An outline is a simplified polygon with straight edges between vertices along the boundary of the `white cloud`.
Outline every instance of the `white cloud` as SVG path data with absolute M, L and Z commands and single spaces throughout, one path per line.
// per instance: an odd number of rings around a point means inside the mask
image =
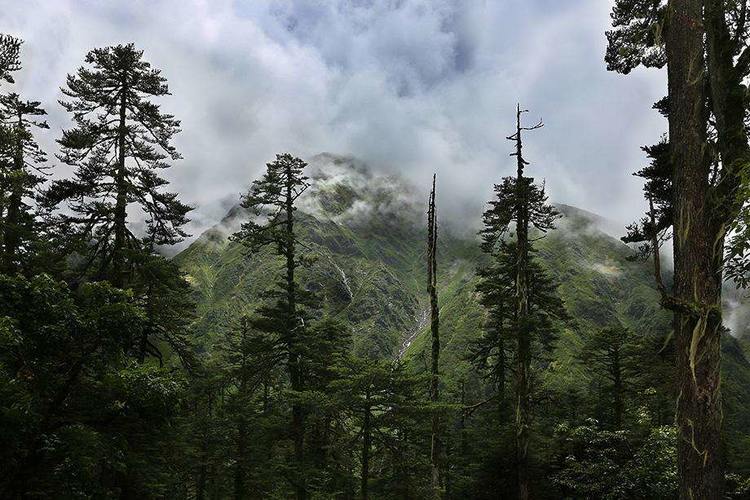
M 492 182 L 512 171 L 511 146 L 504 138 L 513 128 L 513 110 L 518 99 L 531 110 L 529 118 L 545 117 L 546 127 L 527 139 L 531 174 L 545 179 L 553 200 L 580 206 L 622 222 L 634 218 L 642 207 L 639 182 L 629 174 L 644 162 L 638 146 L 656 141 L 665 125 L 650 106 L 665 91 L 663 74 L 638 70 L 628 78 L 606 72 L 603 56 L 610 5 L 600 0 L 508 0 L 501 2 L 478 0 L 320 1 L 196 0 L 121 1 L 67 0 L 0 0 L 5 29 L 24 38 L 24 70 L 18 86 L 28 97 L 42 100 L 50 112 L 51 133 L 43 139 L 49 149 L 69 121 L 56 103 L 66 74 L 81 65 L 87 49 L 131 40 L 145 50 L 146 57 L 167 76 L 173 96 L 163 100 L 164 107 L 181 119 L 183 131 L 175 142 L 185 158 L 168 174 L 186 201 L 196 204 L 194 232 L 216 221 L 275 152 L 286 151 L 308 157 L 323 150 L 354 155 L 386 171 L 403 173 L 412 181 L 426 186 L 431 172 L 438 171 L 442 212 L 474 219 L 491 192 Z

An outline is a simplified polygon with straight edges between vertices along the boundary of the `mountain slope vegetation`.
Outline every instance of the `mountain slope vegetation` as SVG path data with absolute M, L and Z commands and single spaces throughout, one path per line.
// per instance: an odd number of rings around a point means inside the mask
M 396 176 L 377 176 L 356 159 L 323 153 L 310 160 L 309 174 L 312 186 L 301 202 L 302 239 L 313 264 L 301 272 L 304 287 L 323 293 L 325 313 L 352 326 L 351 350 L 355 355 L 405 361 L 416 373 L 429 370 L 429 327 L 425 267 L 425 208 L 420 191 Z M 555 205 L 562 215 L 555 229 L 536 242 L 539 259 L 555 281 L 572 321 L 565 325 L 542 376 L 543 393 L 582 403 L 598 383 L 579 359 L 586 338 L 615 321 L 634 332 L 652 339 L 655 355 L 666 363 L 670 355 L 671 316 L 660 307 L 650 264 L 632 260 L 633 250 L 610 234 L 614 225 L 596 215 L 568 205 Z M 229 237 L 247 214 L 235 206 L 219 224 L 204 233 L 175 259 L 193 286 L 198 301 L 198 315 L 193 331 L 203 348 L 209 351 L 226 330 L 233 328 L 239 315 L 257 310 L 263 290 L 269 287 L 279 263 L 266 251 L 251 255 Z M 485 313 L 478 300 L 477 269 L 485 258 L 479 249 L 478 239 L 446 217 L 440 220 L 438 282 L 440 301 L 443 379 L 446 394 L 458 401 L 461 391 L 466 404 L 481 403 L 493 393 L 485 380 L 473 370 L 470 361 L 473 343 L 481 336 Z M 737 340 L 727 335 L 724 344 L 724 385 L 728 454 L 744 469 L 750 465 L 741 452 L 750 440 L 750 366 Z M 671 423 L 673 407 L 669 400 L 660 402 L 663 424 Z M 545 418 L 540 418 L 536 425 L 545 425 Z

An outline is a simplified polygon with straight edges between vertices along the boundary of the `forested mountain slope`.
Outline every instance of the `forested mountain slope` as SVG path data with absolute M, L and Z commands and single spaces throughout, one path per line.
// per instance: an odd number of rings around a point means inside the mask
M 308 171 L 312 185 L 301 202 L 303 240 L 308 256 L 315 260 L 301 276 L 306 289 L 323 291 L 325 311 L 351 326 L 353 352 L 387 358 L 402 358 L 417 369 L 427 368 L 429 356 L 429 336 L 425 262 L 425 197 L 401 178 L 374 175 L 363 163 L 351 158 L 322 154 L 312 158 Z M 666 340 L 670 331 L 670 315 L 660 308 L 649 264 L 629 261 L 633 251 L 609 233 L 612 225 L 594 214 L 566 205 L 557 205 L 562 216 L 554 230 L 535 243 L 540 260 L 559 285 L 559 291 L 572 320 L 558 340 L 544 374 L 544 388 L 572 400 L 583 399 L 593 382 L 584 371 L 578 357 L 584 334 L 618 321 L 633 331 Z M 280 264 L 266 250 L 254 256 L 230 237 L 246 215 L 239 206 L 175 258 L 192 284 L 198 297 L 198 318 L 193 329 L 200 345 L 209 351 L 222 330 L 235 327 L 239 316 L 258 307 L 261 295 L 277 277 Z M 461 222 L 463 233 L 452 230 L 455 221 L 441 221 L 438 262 L 442 348 L 443 383 L 449 396 L 459 398 L 460 385 L 465 387 L 466 401 L 480 401 L 488 392 L 467 361 L 473 341 L 481 335 L 484 311 L 478 303 L 476 270 L 482 259 L 477 238 L 464 228 L 477 225 L 474 220 Z M 746 429 L 750 429 L 750 367 L 737 340 L 727 334 L 724 347 L 724 395 L 729 448 L 749 442 Z M 664 418 L 667 424 L 673 412 L 671 405 L 665 403 Z M 662 355 L 669 356 L 668 346 Z

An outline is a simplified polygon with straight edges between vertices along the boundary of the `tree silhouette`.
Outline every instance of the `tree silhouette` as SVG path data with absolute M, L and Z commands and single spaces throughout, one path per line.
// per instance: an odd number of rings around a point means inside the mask
M 67 78 L 67 88 L 61 89 L 68 99 L 60 103 L 71 114 L 76 126 L 64 132 L 59 142 L 61 149 L 60 160 L 77 168 L 73 178 L 54 182 L 46 194 L 46 202 L 50 207 L 65 202 L 69 210 L 59 213 L 59 224 L 73 230 L 70 239 L 87 258 L 84 267 L 85 272 L 95 263 L 99 268 L 94 276 L 107 278 L 116 286 L 124 286 L 130 273 L 127 252 L 139 252 L 142 247 L 142 240 L 130 228 L 128 207 L 135 203 L 145 218 L 146 234 L 144 239 L 147 246 L 175 244 L 187 235 L 181 228 L 188 221 L 186 214 L 192 209 L 178 200 L 177 194 L 162 190 L 169 183 L 157 172 L 170 167 L 166 160 L 177 160 L 181 156 L 171 144 L 172 137 L 179 131 L 179 122 L 172 115 L 163 113 L 153 99 L 169 95 L 166 79 L 143 58 L 143 52 L 129 44 L 91 50 L 85 58 L 86 65 Z

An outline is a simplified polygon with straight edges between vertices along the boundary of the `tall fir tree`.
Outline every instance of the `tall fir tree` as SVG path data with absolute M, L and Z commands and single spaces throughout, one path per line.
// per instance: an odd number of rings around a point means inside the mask
M 295 224 L 296 202 L 309 186 L 308 179 L 304 174 L 305 161 L 286 153 L 277 155 L 275 161 L 268 163 L 265 174 L 253 183 L 248 193 L 243 197 L 242 204 L 254 217 L 244 223 L 234 238 L 242 242 L 252 251 L 257 251 L 266 246 L 271 246 L 283 261 L 283 277 L 276 290 L 270 292 L 275 302 L 261 310 L 256 326 L 259 330 L 278 334 L 278 342 L 275 347 L 279 352 L 288 372 L 291 388 L 298 398 L 305 388 L 305 381 L 303 377 L 303 352 L 306 328 L 304 307 L 309 301 L 310 295 L 299 287 L 296 275 L 298 267 L 306 261 L 298 252 L 297 230 Z M 304 472 L 305 454 L 305 412 L 302 402 L 298 400 L 293 403 L 290 431 L 293 440 L 295 472 L 292 480 L 297 500 L 303 500 L 309 496 Z
M 219 349 L 225 362 L 222 371 L 230 391 L 226 398 L 227 402 L 226 409 L 229 420 L 236 426 L 232 433 L 234 440 L 234 449 L 232 455 L 234 460 L 233 483 L 233 497 L 238 500 L 248 498 L 250 487 L 250 457 L 256 454 L 256 450 L 251 450 L 250 426 L 257 417 L 254 405 L 257 388 L 264 377 L 258 377 L 258 360 L 255 354 L 259 345 L 262 341 L 252 329 L 249 319 L 244 315 L 239 321 L 238 327 L 229 330 Z
M 7 208 L 11 173 L 14 168 L 14 148 L 15 142 L 14 126 L 8 126 L 4 123 L 0 128 L 0 182 L 2 186 L 2 193 L 0 193 L 0 219 L 4 220 Z M 13 73 L 21 69 L 20 50 L 22 43 L 21 39 L 5 34 L 0 34 L 0 84 L 7 83 L 14 83 Z M 5 123 L 9 118 L 6 110 L 0 110 L 0 117 Z M 0 239 L 0 244 L 4 249 L 4 243 Z M 0 238 L 4 236 L 0 231 Z
M 69 240 L 85 258 L 82 271 L 88 273 L 95 266 L 94 277 L 108 279 L 116 286 L 123 287 L 130 277 L 132 264 L 128 254 L 142 251 L 142 240 L 132 230 L 128 211 L 131 204 L 135 204 L 145 217 L 146 241 L 148 245 L 170 245 L 178 242 L 187 235 L 183 230 L 190 207 L 179 201 L 177 194 L 163 191 L 168 182 L 158 172 L 170 166 L 167 160 L 178 160 L 180 156 L 170 141 L 179 130 L 179 120 L 162 111 L 154 99 L 169 95 L 166 79 L 143 58 L 143 52 L 128 44 L 91 50 L 85 58 L 86 66 L 80 68 L 75 75 L 68 75 L 66 88 L 61 90 L 68 99 L 60 103 L 72 116 L 76 128 L 64 131 L 59 143 L 61 147 L 60 161 L 77 168 L 73 178 L 54 182 L 46 194 L 46 202 L 51 207 L 65 202 L 67 209 L 59 213 L 59 223 L 72 232 Z
M 491 207 L 484 213 L 483 250 L 496 259 L 504 254 L 512 259 L 513 304 L 511 309 L 512 319 L 512 333 L 515 345 L 514 383 L 517 486 L 519 499 L 526 499 L 530 497 L 529 448 L 531 417 L 531 371 L 535 340 L 547 344 L 554 329 L 549 319 L 565 317 L 562 305 L 548 277 L 542 272 L 533 272 L 532 245 L 529 239 L 529 230 L 533 228 L 542 233 L 551 230 L 558 215 L 552 206 L 547 204 L 547 199 L 544 189 L 534 184 L 534 179 L 524 175 L 524 170 L 528 163 L 523 156 L 522 132 L 542 128 L 542 121 L 531 127 L 522 127 L 521 118 L 524 111 L 518 105 L 516 112 L 516 132 L 507 138 L 515 143 L 515 151 L 510 155 L 516 157 L 517 168 L 515 177 L 506 177 L 501 184 L 494 186 L 498 197 L 489 203 Z M 515 227 L 515 237 L 512 243 L 505 241 L 512 223 Z M 550 300 L 531 301 L 534 294 Z

